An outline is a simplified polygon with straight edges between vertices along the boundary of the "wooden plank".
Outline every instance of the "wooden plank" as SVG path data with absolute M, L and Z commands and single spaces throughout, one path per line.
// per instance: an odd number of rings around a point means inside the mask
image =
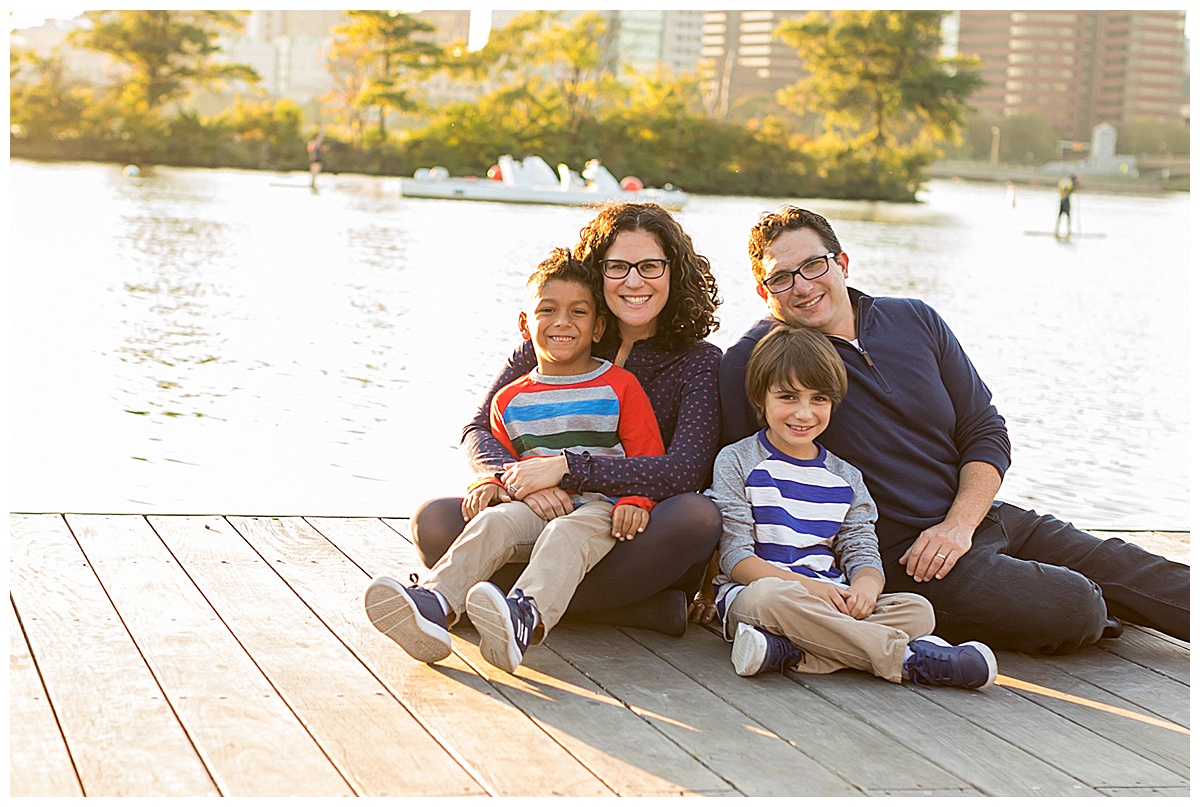
M 604 626 L 572 625 L 547 637 L 547 645 L 577 668 L 584 669 L 592 680 L 663 734 L 747 796 L 780 796 L 802 793 L 808 796 L 862 795 L 858 789 L 821 765 L 802 749 L 797 748 L 612 627 Z
M 897 742 L 926 757 L 987 795 L 1000 796 L 1095 796 L 1096 791 L 1021 748 L 973 724 L 925 697 L 915 685 L 890 683 L 864 672 L 846 670 L 830 675 L 804 675 L 788 672 L 789 677 L 827 700 L 871 725 Z M 999 694 L 994 689 L 985 691 L 937 690 L 940 696 L 965 699 L 966 705 Z
M 1186 727 L 1190 725 L 1190 688 L 1186 685 L 1094 646 L 1078 650 L 1066 656 L 1043 656 L 1046 662 L 1136 705 L 1146 712 Z
M 1101 792 L 1104 796 L 1126 797 L 1141 797 L 1154 796 L 1177 797 L 1190 797 L 1190 788 L 1185 787 L 1181 788 L 1105 788 Z
M 1188 777 L 1190 766 L 1190 737 L 1145 724 L 1125 716 L 1068 700 L 1020 690 L 1012 691 L 1054 712 L 1159 764 L 1178 775 Z M 1046 663 L 1043 657 L 1032 657 L 1017 653 L 1000 653 L 999 663 L 1002 673 L 1013 678 L 1038 684 L 1062 695 L 1139 712 L 1139 705 L 1114 696 L 1056 666 Z
M 10 598 L 10 666 L 9 685 L 10 713 L 9 796 L 22 797 L 51 796 L 82 796 L 83 792 L 56 718 L 27 644 Z
M 674 742 L 661 733 L 545 645 L 530 648 L 524 663 L 513 676 L 486 663 L 478 651 L 478 633 L 472 628 L 455 629 L 467 640 L 460 645 L 460 653 L 471 665 L 503 692 L 504 696 L 531 717 L 620 796 L 737 796 L 739 792 Z M 575 629 L 569 623 L 556 629 L 555 635 Z
M 84 793 L 95 796 L 213 795 L 218 791 L 159 686 L 63 518 L 56 515 L 11 516 L 10 545 L 10 594 L 70 752 Z
M 233 796 L 264 795 L 351 795 L 351 789 L 294 716 L 142 516 L 66 516 L 102 582 L 223 794 Z
M 929 761 L 924 755 L 899 744 L 855 717 L 845 713 L 783 675 L 767 674 L 745 679 L 735 673 L 729 659 L 730 645 L 714 632 L 692 626 L 682 641 L 648 631 L 624 629 L 625 634 L 772 732 L 804 751 L 831 771 L 868 793 L 916 795 L 944 794 L 979 795 L 979 791 Z M 813 726 L 820 726 L 822 731 L 814 733 Z
M 264 555 L 284 562 L 275 565 L 292 587 L 378 678 L 491 794 L 501 796 L 612 795 L 612 791 L 486 681 L 455 654 L 432 666 L 415 661 L 370 625 L 362 606 L 362 594 L 372 575 L 389 571 L 393 576 L 414 561 L 412 546 L 377 519 L 311 518 L 312 528 L 286 520 L 290 541 L 281 540 L 280 530 L 246 528 L 244 534 Z M 456 638 L 453 645 L 460 651 L 463 643 Z M 244 522 L 237 518 L 234 523 L 241 531 Z
M 1184 685 L 1190 685 L 1190 646 L 1178 644 L 1178 640 L 1167 641 L 1160 634 L 1133 626 L 1126 626 L 1124 633 L 1117 639 L 1103 640 L 1097 644 L 1099 648 L 1168 677 Z
M 1093 788 L 1120 786 L 1173 787 L 1187 784 L 1187 780 L 1159 764 L 1123 747 L 1119 740 L 1103 736 L 1066 718 L 1052 709 L 1043 708 L 1039 701 L 1023 697 L 1023 692 L 1004 686 L 994 686 L 982 693 L 943 688 L 925 688 L 918 690 L 926 699 L 959 716 L 978 727 L 980 731 L 995 735 Z M 1008 663 L 1015 654 L 999 653 L 999 668 L 1003 675 L 1012 677 Z M 1031 676 L 1034 683 L 1044 686 L 1040 676 Z M 1136 724 L 1142 730 L 1160 730 Z
M 273 552 L 261 557 L 226 520 L 216 517 L 151 517 L 150 523 L 245 650 L 345 778 L 359 795 L 447 796 L 483 794 L 483 790 L 366 669 L 280 577 L 280 567 L 293 561 Z M 279 542 L 286 545 L 298 542 L 276 519 L 233 519 L 240 532 L 272 531 Z M 309 557 L 294 560 L 321 572 Z

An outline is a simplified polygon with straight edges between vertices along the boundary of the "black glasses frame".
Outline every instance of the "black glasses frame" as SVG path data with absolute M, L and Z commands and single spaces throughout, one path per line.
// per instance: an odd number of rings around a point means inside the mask
M 669 259 L 647 259 L 634 263 L 617 259 L 599 261 L 604 277 L 611 279 L 622 279 L 628 276 L 630 270 L 635 269 L 643 279 L 656 279 L 663 276 L 670 264 Z M 648 264 L 652 265 L 661 264 L 660 269 L 656 273 L 651 269 L 643 269 Z M 624 272 L 617 269 L 614 264 L 624 266 Z
M 815 280 L 828 272 L 831 266 L 830 261 L 837 257 L 837 253 L 829 252 L 824 255 L 809 259 L 794 270 L 782 272 L 777 272 L 764 279 L 763 285 L 770 293 L 779 294 L 790 290 L 794 285 L 796 274 L 808 280 Z M 818 262 L 823 262 L 823 268 L 813 274 L 806 273 L 805 269 Z M 786 280 L 786 285 L 780 285 Z

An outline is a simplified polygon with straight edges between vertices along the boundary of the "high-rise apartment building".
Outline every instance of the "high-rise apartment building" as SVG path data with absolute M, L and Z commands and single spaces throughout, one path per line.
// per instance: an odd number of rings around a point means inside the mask
M 1182 119 L 1187 101 L 1187 55 L 1183 10 L 1113 11 L 1049 10 L 1041 11 L 960 11 L 958 22 L 958 52 L 965 56 L 979 56 L 985 86 L 971 98 L 972 106 L 993 117 L 1038 111 L 1063 137 L 1086 139 L 1095 125 L 1105 122 L 1116 125 L 1148 117 L 1168 124 Z
M 704 12 L 701 57 L 710 66 L 715 87 L 715 113 L 724 115 L 738 105 L 757 98 L 772 99 L 777 91 L 800 80 L 802 68 L 797 52 L 774 36 L 775 30 L 784 19 L 804 17 L 808 12 L 804 10 L 718 10 Z

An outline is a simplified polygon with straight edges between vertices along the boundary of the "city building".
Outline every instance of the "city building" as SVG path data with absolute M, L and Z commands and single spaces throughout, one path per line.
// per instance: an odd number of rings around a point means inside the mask
M 781 89 L 798 81 L 802 75 L 802 67 L 797 52 L 773 35 L 780 23 L 786 19 L 803 17 L 808 10 L 714 10 L 703 12 L 701 57 L 708 66 L 714 83 L 713 113 L 722 117 L 741 108 L 751 110 L 760 105 L 773 103 L 776 93 Z
M 978 57 L 985 86 L 972 97 L 971 106 L 992 117 L 1037 112 L 1066 139 L 1087 139 L 1097 123 L 1119 124 L 1146 118 L 1172 124 L 1186 117 L 1188 59 L 1183 10 L 1112 11 L 1050 10 L 1042 11 L 960 11 L 957 20 L 958 53 Z

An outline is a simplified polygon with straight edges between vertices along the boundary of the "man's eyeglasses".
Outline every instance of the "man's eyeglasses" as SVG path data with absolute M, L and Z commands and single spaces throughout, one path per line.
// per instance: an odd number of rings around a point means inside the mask
M 604 260 L 600 262 L 602 271 L 605 277 L 612 279 L 623 279 L 628 275 L 631 269 L 636 269 L 639 275 L 644 279 L 655 279 L 663 276 L 669 264 L 667 259 L 646 259 L 633 264 L 620 260 Z
M 838 254 L 831 252 L 824 255 L 808 260 L 795 270 L 774 273 L 763 281 L 763 286 L 771 293 L 778 294 L 788 291 L 793 287 L 797 274 L 808 280 L 815 280 L 829 271 L 831 259 L 835 259 Z

